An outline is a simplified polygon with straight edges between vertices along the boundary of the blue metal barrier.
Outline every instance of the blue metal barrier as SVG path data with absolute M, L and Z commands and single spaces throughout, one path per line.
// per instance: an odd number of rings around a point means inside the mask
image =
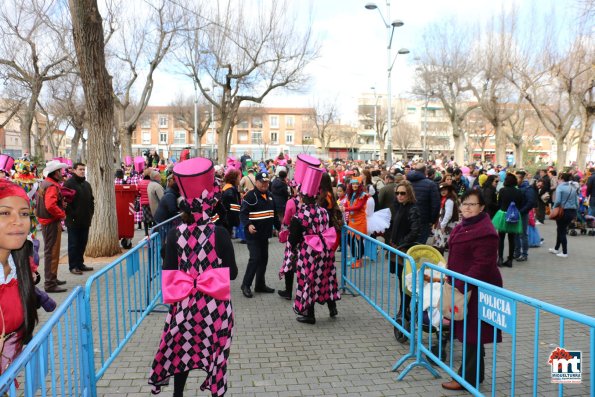
M 88 355 L 93 351 L 88 336 L 90 325 L 86 316 L 82 287 L 77 287 L 59 307 L 56 311 L 25 347 L 21 353 L 2 375 L 0 379 L 0 395 L 14 397 L 18 396 L 51 395 L 85 396 L 92 395 L 90 381 L 92 376 L 88 362 Z M 20 384 L 18 390 L 15 381 Z
M 515 396 L 518 378 L 526 381 L 532 380 L 532 394 L 554 395 L 557 387 L 559 396 L 563 396 L 566 387 L 569 395 L 595 395 L 595 318 L 556 306 L 480 281 L 432 264 L 423 263 L 418 278 L 418 307 L 416 359 L 401 375 L 405 375 L 412 368 L 419 365 L 426 367 L 437 378 L 439 373 L 429 366 L 422 354 L 431 360 L 474 395 L 481 396 L 480 385 L 480 368 L 477 364 L 473 384 L 462 378 L 454 366 L 455 351 L 453 347 L 454 337 L 454 320 L 445 326 L 442 320 L 435 327 L 436 339 L 431 332 L 425 343 L 422 337 L 424 325 L 424 272 L 441 287 L 436 306 L 430 304 L 435 302 L 433 290 L 429 288 L 429 308 L 425 311 L 431 322 L 435 310 L 443 320 L 446 302 L 444 296 L 450 297 L 450 307 L 454 306 L 454 294 L 443 294 L 446 281 L 453 286 L 456 281 L 463 283 L 463 294 L 477 294 L 477 341 L 481 341 L 481 323 L 485 322 L 495 327 L 491 340 L 492 360 L 486 360 L 484 380 L 488 380 L 487 367 L 491 361 L 491 396 L 501 395 L 507 391 L 496 388 L 498 384 L 505 385 L 510 396 Z M 443 343 L 443 333 L 450 331 L 448 357 L 443 356 L 442 345 L 437 355 L 433 345 Z M 463 307 L 463 343 L 468 340 L 467 328 L 468 324 L 467 313 L 472 307 L 465 303 Z M 532 322 L 533 335 L 526 330 L 522 332 L 517 329 L 518 321 Z M 462 343 L 461 365 L 465 373 L 466 364 L 466 344 Z M 498 351 L 508 347 L 507 334 L 511 338 L 510 355 L 502 354 L 498 355 Z M 502 331 L 503 341 L 500 348 L 495 342 L 498 328 Z M 519 351 L 525 352 L 521 365 L 517 365 L 517 356 Z M 540 347 L 547 338 L 554 338 L 548 348 Z M 477 349 L 476 363 L 480 358 L 480 349 Z M 572 334 L 572 339 L 566 340 L 566 334 Z M 582 365 L 588 361 L 589 365 Z
M 391 369 L 395 372 L 407 359 L 415 357 L 415 329 L 417 307 L 416 302 L 416 271 L 412 272 L 412 291 L 408 291 L 399 286 L 398 278 L 390 272 L 390 260 L 399 257 L 404 263 L 405 268 L 416 269 L 415 260 L 408 255 L 367 235 L 361 233 L 344 225 L 341 236 L 341 289 L 361 296 L 395 328 L 395 336 L 399 335 L 400 341 L 409 343 L 409 353 L 400 358 Z M 408 314 L 407 310 L 400 310 L 401 304 L 411 293 L 411 302 Z M 403 377 L 399 375 L 399 380 Z

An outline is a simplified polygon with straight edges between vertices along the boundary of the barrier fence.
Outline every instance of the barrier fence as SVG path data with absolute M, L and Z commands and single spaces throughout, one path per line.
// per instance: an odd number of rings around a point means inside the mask
M 77 287 L 59 307 L 25 347 L 21 353 L 0 377 L 0 395 L 14 397 L 23 395 L 27 397 L 37 395 L 87 396 L 92 394 L 91 380 L 92 374 L 88 362 L 88 357 L 93 351 L 88 337 L 91 326 L 85 314 L 84 293 L 82 287 Z
M 486 344 L 485 376 L 483 388 L 490 388 L 492 395 L 515 395 L 520 387 L 525 395 L 529 384 L 533 395 L 552 393 L 595 396 L 595 380 L 592 375 L 595 369 L 595 318 L 590 317 L 476 280 L 430 263 L 416 264 L 412 257 L 377 240 L 344 226 L 341 237 L 341 289 L 360 296 L 386 319 L 394 327 L 397 338 L 408 345 L 408 352 L 393 365 L 394 372 L 409 359 L 415 359 L 397 376 L 400 381 L 415 367 L 422 366 L 437 378 L 440 373 L 431 365 L 436 365 L 464 386 L 474 395 L 480 395 L 480 368 L 467 360 L 479 361 L 481 352 L 477 348 L 473 357 L 467 354 L 469 343 L 455 349 L 454 322 L 443 319 L 446 305 L 455 306 L 455 295 L 444 293 L 446 284 L 456 282 L 475 307 L 461 303 L 463 318 L 463 342 L 469 342 L 471 335 L 467 330 L 472 322 L 476 322 L 477 340 L 481 340 L 481 323 L 486 322 L 503 331 L 503 344 Z M 16 396 L 53 395 L 96 396 L 96 384 L 148 314 L 159 304 L 161 298 L 160 275 L 160 251 L 168 231 L 177 220 L 177 216 L 153 228 L 150 237 L 89 278 L 84 289 L 77 287 L 27 345 L 17 358 L 0 377 L 0 395 Z M 390 265 L 396 258 L 411 275 L 411 288 L 402 288 L 398 281 L 399 268 Z M 467 380 L 457 373 L 459 364 L 465 369 L 472 368 L 474 375 Z M 435 281 L 430 289 L 425 283 L 424 276 Z M 466 317 L 469 310 L 478 315 Z M 496 338 L 495 330 L 490 340 Z
M 396 249 L 354 229 L 344 226 L 341 237 L 341 280 L 340 287 L 343 291 L 347 290 L 362 297 L 394 327 L 395 335 L 400 341 L 409 343 L 409 353 L 397 360 L 393 368 L 394 372 L 405 362 L 409 359 L 415 357 L 415 329 L 417 305 L 415 299 L 417 285 L 416 280 L 416 273 L 412 271 L 412 290 L 408 291 L 400 288 L 397 275 L 398 269 L 394 264 L 396 258 L 406 267 L 415 269 L 415 262 L 412 257 Z M 402 305 L 406 310 L 401 310 Z M 405 302 L 404 306 L 401 302 Z
M 503 395 L 527 394 L 529 385 L 533 396 L 541 394 L 563 396 L 565 391 L 571 396 L 586 395 L 595 396 L 595 381 L 593 377 L 595 352 L 595 318 L 549 304 L 460 274 L 430 263 L 423 263 L 418 276 L 417 322 L 416 359 L 400 376 L 404 376 L 414 367 L 420 365 L 428 369 L 434 376 L 439 377 L 438 371 L 428 365 L 428 358 L 474 395 L 483 395 L 480 389 L 481 380 L 486 382 L 485 388 L 490 388 L 492 396 Z M 445 283 L 458 286 L 468 300 L 460 296 L 462 310 L 461 347 L 455 350 L 454 322 L 444 320 L 445 307 L 455 307 L 455 295 L 445 290 Z M 494 326 L 492 335 L 487 335 L 489 342 L 485 346 L 486 359 L 483 372 L 475 363 L 480 361 L 480 351 L 472 341 L 482 341 L 482 322 Z M 423 324 L 435 317 L 434 330 L 425 340 L 422 336 Z M 470 369 L 473 376 L 466 379 L 457 372 L 460 365 L 463 374 Z M 433 285 L 424 284 L 423 274 L 436 281 Z M 503 343 L 496 343 L 498 329 L 502 332 Z M 486 376 L 491 365 L 491 377 Z M 449 344 L 449 349 L 444 348 L 445 341 Z M 476 335 L 470 333 L 477 328 Z M 437 344 L 440 349 L 433 349 Z

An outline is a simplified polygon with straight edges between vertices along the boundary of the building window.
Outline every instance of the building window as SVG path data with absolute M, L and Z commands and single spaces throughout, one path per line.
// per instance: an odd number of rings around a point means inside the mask
M 168 124 L 168 116 L 166 115 L 159 115 L 159 128 L 167 128 Z
M 416 112 L 416 108 L 414 107 L 408 107 L 407 110 L 408 114 L 415 114 Z
M 238 128 L 247 129 L 249 127 L 248 124 L 248 120 L 240 120 L 238 124 Z
M 167 144 L 168 142 L 168 133 L 165 131 L 160 131 L 159 134 L 159 143 L 162 144 Z
M 259 116 L 254 116 L 252 119 L 252 128 L 261 128 L 263 127 L 262 118 Z
M 132 133 L 131 140 L 134 144 L 137 140 L 137 136 L 136 131 L 133 131 Z
M 177 130 L 179 131 L 174 131 L 174 142 L 172 143 L 180 145 L 186 144 L 186 131 L 181 130 L 183 131 Z
M 150 131 L 143 131 L 142 134 L 142 144 L 151 144 L 151 135 Z
M 286 132 L 285 135 L 285 143 L 288 144 L 293 144 L 293 133 Z
M 247 142 L 248 140 L 248 131 L 238 131 L 238 141 L 241 142 Z
M 254 144 L 262 144 L 262 132 L 260 131 L 253 131 L 251 135 L 251 143 Z
M 151 128 L 151 119 L 149 115 L 145 116 L 144 115 L 141 119 L 141 128 Z
M 270 128 L 279 128 L 279 116 L 275 115 L 271 115 L 270 117 L 269 115 L 269 120 Z
M 303 144 L 309 144 L 307 145 L 313 144 L 313 140 L 311 136 L 308 135 L 304 135 L 302 139 L 303 143 L 302 141 Z
M 278 131 L 271 131 L 270 134 L 270 140 L 272 144 L 277 144 L 278 142 Z
M 285 119 L 286 124 L 286 128 L 288 128 L 293 129 L 295 124 L 295 117 L 293 116 L 286 116 Z

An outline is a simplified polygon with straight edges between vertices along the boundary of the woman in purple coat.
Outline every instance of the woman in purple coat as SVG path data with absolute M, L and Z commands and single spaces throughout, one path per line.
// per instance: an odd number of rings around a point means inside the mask
M 499 237 L 485 209 L 485 202 L 481 193 L 477 190 L 469 190 L 461 197 L 462 221 L 452 231 L 448 242 L 449 252 L 447 267 L 451 270 L 481 281 L 501 287 L 503 284 L 501 275 L 497 265 Z M 464 340 L 464 321 L 454 321 L 454 332 L 457 339 L 465 344 L 465 374 L 462 373 L 462 364 L 457 373 L 472 385 L 476 385 L 476 371 L 479 364 L 479 384 L 484 381 L 484 344 L 493 342 L 493 327 L 484 322 L 481 323 L 481 340 L 477 341 L 478 305 L 478 296 L 477 287 L 468 284 L 467 290 L 471 295 L 467 308 L 466 323 L 466 340 Z M 450 390 L 461 390 L 465 387 L 453 380 L 442 384 L 443 388 Z M 460 292 L 464 293 L 464 282 L 456 279 L 454 285 Z M 501 342 L 501 331 L 497 330 L 497 342 Z M 480 349 L 479 362 L 477 362 L 477 349 Z

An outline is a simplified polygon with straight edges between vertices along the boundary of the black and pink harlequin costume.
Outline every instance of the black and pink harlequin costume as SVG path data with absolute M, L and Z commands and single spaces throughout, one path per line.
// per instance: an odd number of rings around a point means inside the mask
M 212 396 L 223 396 L 227 389 L 227 365 L 233 333 L 234 318 L 230 298 L 230 279 L 237 277 L 237 267 L 229 233 L 223 227 L 215 226 L 210 219 L 210 212 L 215 191 L 212 163 L 209 159 L 195 158 L 184 162 L 174 168 L 174 174 L 183 196 L 187 199 L 182 205 L 184 211 L 192 214 L 194 222 L 190 224 L 184 223 L 169 232 L 167 239 L 162 281 L 164 303 L 172 303 L 166 319 L 164 329 L 152 367 L 149 379 L 154 395 L 160 392 L 161 387 L 169 383 L 169 377 L 174 376 L 175 389 L 178 387 L 178 379 L 183 379 L 181 388 L 176 395 L 181 395 L 188 371 L 201 368 L 208 374 L 200 389 L 209 391 Z M 200 176 L 204 181 L 196 181 Z
M 340 299 L 338 287 L 336 269 L 332 250 L 337 237 L 335 229 L 330 226 L 328 213 L 315 202 L 320 183 L 320 177 L 324 170 L 313 168 L 308 170 L 300 188 L 303 199 L 291 221 L 284 264 L 280 273 L 287 273 L 294 265 L 297 279 L 297 288 L 293 307 L 295 312 L 303 316 L 314 319 L 314 303 L 328 304 L 332 316 L 336 315 L 336 301 Z

